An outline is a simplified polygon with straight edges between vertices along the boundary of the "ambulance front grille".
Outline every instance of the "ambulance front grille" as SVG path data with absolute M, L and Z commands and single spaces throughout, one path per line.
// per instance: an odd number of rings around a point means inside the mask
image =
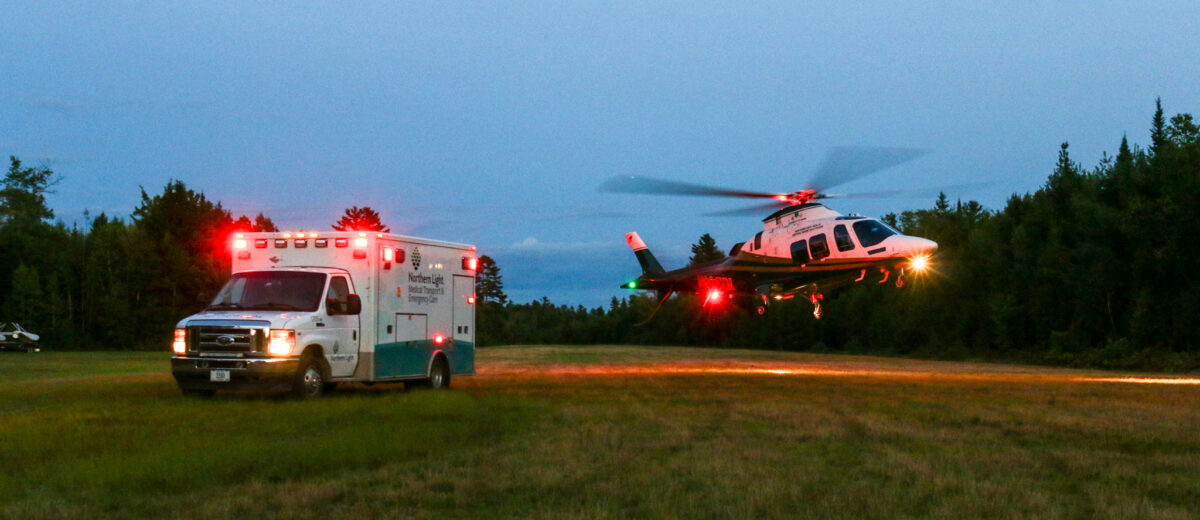
M 235 327 L 207 326 L 188 327 L 188 337 L 190 341 L 189 349 L 201 352 L 218 352 L 241 353 L 262 352 L 265 346 L 266 330 L 262 329 Z

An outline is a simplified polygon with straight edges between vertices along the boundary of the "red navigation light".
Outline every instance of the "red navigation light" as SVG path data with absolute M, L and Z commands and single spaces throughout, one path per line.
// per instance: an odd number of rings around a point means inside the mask
M 442 334 L 438 334 L 434 336 L 433 340 L 436 345 L 443 345 L 445 341 L 445 337 Z

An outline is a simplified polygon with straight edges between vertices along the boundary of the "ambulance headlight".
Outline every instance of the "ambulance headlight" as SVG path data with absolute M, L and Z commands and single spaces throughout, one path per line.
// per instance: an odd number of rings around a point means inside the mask
M 174 332 L 174 340 L 172 345 L 173 353 L 182 355 L 186 353 L 186 329 L 182 328 L 177 328 Z
M 269 335 L 269 340 L 267 348 L 268 354 L 275 356 L 286 356 L 290 354 L 294 348 L 296 343 L 294 330 L 280 329 L 271 329 Z

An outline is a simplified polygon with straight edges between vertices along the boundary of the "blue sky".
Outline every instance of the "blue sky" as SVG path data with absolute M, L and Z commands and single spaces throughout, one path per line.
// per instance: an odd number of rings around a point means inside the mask
M 0 153 L 51 167 L 63 177 L 50 203 L 61 220 L 82 223 L 83 210 L 126 216 L 138 203 L 140 185 L 153 193 L 175 178 L 240 214 L 266 213 L 285 229 L 326 229 L 351 204 L 375 207 L 396 232 L 476 244 L 499 261 L 510 297 L 522 302 L 545 295 L 559 303 L 603 305 L 638 268 L 621 237 L 636 229 L 669 268 L 682 263 L 699 234 L 710 232 L 724 249 L 762 229 L 756 217 L 710 218 L 699 215 L 737 207 L 738 201 L 600 193 L 595 188 L 613 175 L 637 174 L 763 191 L 797 191 L 828 149 L 841 145 L 930 148 L 932 154 L 839 188 L 844 191 L 936 187 L 983 181 L 987 186 L 948 193 L 998 209 L 1009 195 L 1037 189 L 1052 169 L 1059 142 L 1070 141 L 1073 158 L 1090 167 L 1126 133 L 1133 143 L 1145 143 L 1155 97 L 1161 96 L 1168 114 L 1200 111 L 1199 9 L 1191 2 L 1007 2 L 1002 3 L 748 2 L 710 3 L 676 2 L 210 2 L 36 2 L 3 5 L 0 26 Z M 831 202 L 836 210 L 874 215 L 930 206 L 931 197 Z

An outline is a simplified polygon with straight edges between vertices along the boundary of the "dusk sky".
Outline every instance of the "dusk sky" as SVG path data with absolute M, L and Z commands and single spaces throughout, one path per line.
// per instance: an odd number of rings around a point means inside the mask
M 760 217 L 701 217 L 741 205 L 742 201 L 604 193 L 596 188 L 615 175 L 641 175 L 772 193 L 800 190 L 827 150 L 841 145 L 928 148 L 928 155 L 843 186 L 836 191 L 931 188 L 917 198 L 830 202 L 835 210 L 873 215 L 930 207 L 939 187 L 984 182 L 983 186 L 946 192 L 999 210 L 1011 194 L 1036 190 L 1052 170 L 1060 142 L 1070 141 L 1072 157 L 1089 169 L 1127 133 L 1132 144 L 1146 145 L 1156 96 L 1168 114 L 1200 112 L 1200 8 L 1193 2 L 922 2 L 901 6 L 891 2 L 361 2 L 207 2 L 7 2 L 0 13 L 0 153 L 54 169 L 62 178 L 49 201 L 59 220 L 84 227 L 83 210 L 126 218 L 140 200 L 139 186 L 158 194 L 170 179 L 179 179 L 238 215 L 264 213 L 285 230 L 327 230 L 349 205 L 375 207 L 394 232 L 469 243 L 497 259 L 510 297 L 521 302 L 546 296 L 556 303 L 605 305 L 639 269 L 622 236 L 636 229 L 667 268 L 681 267 L 700 234 L 711 233 L 723 251 L 761 230 Z

